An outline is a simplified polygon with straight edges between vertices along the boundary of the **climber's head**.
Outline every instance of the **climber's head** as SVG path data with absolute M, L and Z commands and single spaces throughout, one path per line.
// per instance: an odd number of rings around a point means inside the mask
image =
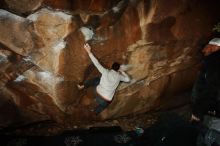
M 114 71 L 118 71 L 120 68 L 120 64 L 116 62 L 115 61 L 112 65 L 111 69 L 116 70 Z
M 220 48 L 220 38 L 215 38 L 211 40 L 205 47 L 202 51 L 205 56 L 207 56 L 213 53 L 214 52 L 218 51 Z

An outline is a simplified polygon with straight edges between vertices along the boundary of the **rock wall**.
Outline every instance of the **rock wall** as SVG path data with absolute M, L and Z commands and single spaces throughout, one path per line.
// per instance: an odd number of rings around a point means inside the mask
M 116 61 L 129 66 L 127 71 L 132 80 L 129 84 L 122 83 L 119 87 L 112 103 L 100 116 L 105 119 L 108 118 L 115 118 L 132 114 L 142 113 L 159 108 L 169 100 L 174 100 L 173 96 L 191 88 L 198 71 L 199 55 L 199 51 L 207 42 L 211 37 L 213 27 L 220 19 L 218 12 L 219 0 L 214 0 L 211 2 L 204 0 L 186 0 L 182 1 L 170 0 L 160 0 L 156 1 L 152 0 L 111 0 L 107 1 L 99 0 L 87 0 L 83 1 L 77 0 L 35 0 L 30 2 L 26 0 L 17 1 L 11 0 L 5 0 L 1 2 L 0 19 L 0 30 L 1 34 L 0 39 L 2 56 L 4 57 L 7 49 L 11 54 L 5 58 L 14 58 L 14 61 L 3 62 L 1 73 L 3 85 L 0 92 L 5 104 L 0 107 L 1 109 L 5 109 L 5 105 L 10 105 L 9 107 L 18 109 L 10 114 L 17 115 L 17 120 L 7 115 L 4 119 L 11 121 L 5 125 L 21 120 L 31 122 L 40 120 L 51 119 L 61 122 L 66 120 L 65 116 L 66 114 L 74 120 L 94 119 L 93 115 L 88 108 L 94 107 L 93 97 L 90 90 L 84 91 L 78 91 L 76 85 L 99 74 L 89 59 L 83 47 L 86 40 L 91 44 L 93 51 L 96 56 L 105 67 L 110 67 L 113 62 Z M 7 68 L 16 64 L 21 60 L 31 62 L 33 66 L 18 73 L 12 68 L 12 76 L 7 72 Z

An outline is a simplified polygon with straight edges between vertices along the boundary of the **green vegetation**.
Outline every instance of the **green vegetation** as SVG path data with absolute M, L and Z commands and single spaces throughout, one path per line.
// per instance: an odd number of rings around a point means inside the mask
M 215 25 L 213 29 L 213 31 L 220 32 L 220 23 L 219 23 Z

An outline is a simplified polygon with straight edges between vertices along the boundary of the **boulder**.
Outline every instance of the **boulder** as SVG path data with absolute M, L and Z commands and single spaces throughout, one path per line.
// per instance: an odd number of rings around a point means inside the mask
M 53 104 L 53 108 L 49 108 L 49 112 L 40 112 L 44 115 L 49 115 L 53 118 L 59 110 L 68 114 L 76 120 L 93 119 L 88 107 L 94 107 L 93 96 L 91 90 L 83 91 L 78 91 L 77 84 L 100 75 L 96 69 L 92 64 L 87 54 L 83 48 L 83 44 L 87 41 L 91 44 L 93 53 L 100 61 L 103 66 L 109 68 L 114 61 L 127 65 L 127 72 L 132 79 L 130 83 L 122 83 L 117 90 L 112 103 L 100 116 L 105 119 L 115 118 L 132 114 L 144 113 L 148 111 L 157 109 L 167 102 L 171 100 L 175 101 L 175 95 L 190 89 L 197 75 L 200 58 L 198 52 L 208 41 L 211 35 L 212 28 L 219 19 L 218 12 L 217 14 L 219 1 L 215 0 L 210 2 L 204 0 L 200 1 L 196 0 L 192 2 L 188 0 L 182 1 L 169 0 L 151 1 L 141 0 L 140 1 L 132 0 L 103 1 L 97 0 L 93 1 L 89 0 L 81 1 L 58 0 L 54 1 L 48 0 L 44 0 L 43 4 L 51 7 L 38 9 L 34 13 L 29 15 L 25 18 L 11 13 L 4 10 L 0 10 L 0 31 L 2 34 L 0 37 L 0 42 L 13 51 L 23 56 L 36 66 L 23 73 L 25 80 L 25 84 L 36 86 L 38 92 L 48 95 L 47 102 L 35 104 L 39 105 L 37 109 L 41 109 L 49 104 Z M 17 90 L 25 95 L 25 92 L 32 93 L 33 89 L 22 90 L 19 86 L 19 82 L 13 82 L 10 87 L 15 86 Z M 28 94 L 34 99 L 40 97 L 30 94 Z M 185 99 L 189 100 L 190 96 Z

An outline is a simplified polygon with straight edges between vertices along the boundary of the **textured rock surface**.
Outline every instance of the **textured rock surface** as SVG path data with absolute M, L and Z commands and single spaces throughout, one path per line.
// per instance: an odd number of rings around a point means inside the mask
M 25 13 L 33 11 L 39 8 L 41 5 L 43 1 L 44 0 L 18 0 L 20 1 L 14 0 L 5 0 L 5 2 L 10 10 L 14 11 L 18 13 Z
M 40 47 L 41 41 L 39 40 L 37 35 L 32 31 L 33 29 L 31 22 L 24 18 L 11 13 L 4 10 L 0 10 L 0 29 L 2 36 L 1 34 L 0 40 L 2 44 L 3 44 L 9 48 L 13 51 L 21 55 L 27 56 L 30 52 L 34 51 L 35 49 Z
M 5 109 L 6 105 L 12 104 L 8 108 L 17 109 L 10 114 L 15 116 L 5 116 L 5 120 L 9 119 L 5 125 L 21 120 L 31 122 L 50 119 L 63 122 L 67 119 L 72 122 L 87 119 L 94 119 L 93 114 L 88 110 L 95 105 L 91 91 L 77 91 L 76 84 L 84 81 L 98 75 L 97 71 L 82 48 L 86 38 L 92 38 L 89 42 L 93 48 L 93 52 L 104 66 L 110 67 L 113 62 L 117 61 L 123 64 L 129 64 L 128 74 L 133 78 L 130 84 L 121 84 L 111 104 L 101 115 L 102 118 L 114 118 L 131 114 L 142 113 L 150 110 L 157 109 L 170 100 L 174 100 L 173 96 L 191 88 L 198 71 L 197 66 L 199 61 L 198 52 L 206 43 L 211 36 L 212 27 L 219 20 L 218 11 L 218 7 L 219 1 L 215 0 L 212 3 L 204 0 L 200 1 L 196 0 L 192 1 L 158 0 L 160 1 L 148 0 L 120 0 L 115 1 L 87 0 L 83 1 L 77 0 L 73 1 L 67 0 L 37 0 L 26 6 L 24 4 L 25 0 L 19 2 L 21 10 L 12 7 L 17 3 L 10 0 L 4 0 L 8 7 L 1 7 L 8 10 L 0 10 L 0 43 L 4 45 L 0 62 L 4 64 L 1 68 L 1 90 L 2 102 L 1 109 Z M 14 69 L 16 65 L 22 58 L 31 63 L 35 67 L 24 66 L 21 72 L 17 74 Z M 15 62 L 7 60 L 12 53 L 17 57 Z M 12 75 L 5 70 L 11 65 Z M 6 54 L 5 49 L 13 51 Z M 27 16 L 18 16 L 23 12 Z M 44 6 L 50 6 L 50 8 L 39 8 Z M 12 8 L 16 14 L 9 12 Z M 83 32 L 81 27 L 85 28 Z

